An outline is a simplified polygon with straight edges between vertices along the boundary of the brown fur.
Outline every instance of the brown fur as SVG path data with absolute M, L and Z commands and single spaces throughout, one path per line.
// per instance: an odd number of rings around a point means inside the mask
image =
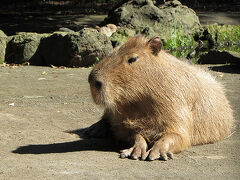
M 167 156 L 172 157 L 172 153 L 177 153 L 193 145 L 211 143 L 221 140 L 229 134 L 233 124 L 233 119 L 232 110 L 226 97 L 223 88 L 209 73 L 202 70 L 198 67 L 188 64 L 179 60 L 167 53 L 161 50 L 161 45 L 158 38 L 148 41 L 143 37 L 139 36 L 130 39 L 123 45 L 97 64 L 94 68 L 89 78 L 92 96 L 96 104 L 104 105 L 105 111 L 103 118 L 109 121 L 113 132 L 116 138 L 133 143 L 133 147 L 122 151 L 121 157 L 126 157 L 130 156 L 134 159 L 141 158 L 145 160 L 147 156 L 151 161 L 160 157 L 166 160 Z M 139 56 L 135 62 L 129 63 L 128 59 Z M 96 82 L 100 82 L 101 86 L 97 88 Z M 147 145 L 153 148 L 147 149 Z

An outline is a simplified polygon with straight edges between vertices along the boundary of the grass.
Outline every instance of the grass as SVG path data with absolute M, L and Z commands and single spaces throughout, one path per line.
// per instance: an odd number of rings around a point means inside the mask
M 171 31 L 170 38 L 164 45 L 166 49 L 171 49 L 171 50 L 175 49 L 179 49 L 192 48 L 195 46 L 196 46 L 196 42 L 194 40 L 193 36 L 189 35 L 184 35 L 182 28 L 183 27 L 177 27 L 176 23 L 174 23 L 174 25 Z

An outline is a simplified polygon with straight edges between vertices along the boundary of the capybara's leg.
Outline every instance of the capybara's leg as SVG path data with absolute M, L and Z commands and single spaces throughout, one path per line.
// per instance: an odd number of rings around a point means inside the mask
M 140 157 L 146 156 L 145 153 L 146 155 L 147 148 L 147 144 L 145 140 L 140 134 L 137 134 L 131 138 L 135 139 L 134 140 L 134 144 L 131 148 L 120 151 L 120 157 L 123 158 L 129 157 L 136 160 L 137 159 L 142 158 Z
M 157 141 L 155 143 L 151 149 L 147 152 L 145 157 L 142 158 L 145 159 L 148 155 L 148 159 L 152 161 L 152 160 L 161 159 L 166 161 L 168 158 L 168 156 L 171 160 L 173 157 L 173 153 L 177 153 L 185 149 L 190 146 L 190 141 L 188 137 L 189 136 L 185 136 L 175 133 L 168 133 L 163 136 Z
M 92 138 L 103 138 L 110 137 L 111 135 L 111 133 L 110 124 L 108 120 L 103 118 L 99 121 L 95 123 L 89 127 L 84 130 L 83 134 L 85 137 Z

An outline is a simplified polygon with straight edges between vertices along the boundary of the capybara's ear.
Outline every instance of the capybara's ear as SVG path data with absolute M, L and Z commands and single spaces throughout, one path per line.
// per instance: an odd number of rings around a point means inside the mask
M 160 37 L 157 36 L 149 40 L 147 44 L 150 49 L 151 50 L 153 55 L 157 56 L 159 52 L 160 52 L 162 47 L 162 43 Z

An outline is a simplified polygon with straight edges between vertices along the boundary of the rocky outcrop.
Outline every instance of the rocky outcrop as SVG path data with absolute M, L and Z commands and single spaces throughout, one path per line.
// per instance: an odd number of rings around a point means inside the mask
M 198 18 L 195 12 L 191 9 L 183 5 L 177 0 L 167 2 L 158 6 L 154 5 L 154 3 L 150 0 L 131 0 L 124 3 L 120 3 L 116 8 L 110 11 L 108 17 L 104 20 L 103 24 L 107 24 L 112 23 L 122 27 L 126 27 L 143 33 L 148 36 L 152 36 L 159 35 L 163 40 L 167 41 L 171 36 L 174 31 L 180 31 L 184 35 L 192 34 L 200 28 L 200 23 Z
M 11 37 L 7 45 L 6 49 L 5 62 L 11 64 L 23 64 L 28 63 L 32 65 L 41 65 L 43 66 L 48 65 L 74 67 L 88 67 L 93 65 L 94 63 L 108 54 L 113 50 L 112 43 L 106 35 L 102 34 L 95 29 L 89 28 L 85 28 L 78 32 L 56 32 L 52 34 L 47 34 L 27 33 L 23 32 Z

